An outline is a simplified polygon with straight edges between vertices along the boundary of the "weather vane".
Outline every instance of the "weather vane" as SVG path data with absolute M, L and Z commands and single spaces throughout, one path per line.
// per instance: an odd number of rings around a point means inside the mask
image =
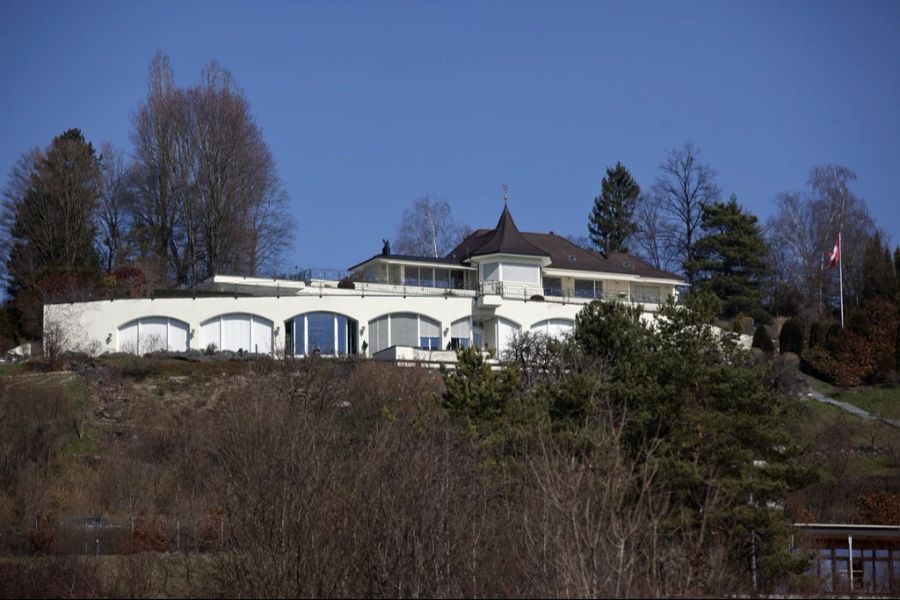
M 508 184 L 503 184 L 502 186 L 503 192 L 504 190 L 503 199 L 505 204 L 507 203 L 509 198 L 508 193 Z

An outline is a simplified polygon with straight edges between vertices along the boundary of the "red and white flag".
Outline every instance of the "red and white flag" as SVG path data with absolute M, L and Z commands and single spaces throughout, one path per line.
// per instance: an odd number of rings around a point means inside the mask
M 829 268 L 833 268 L 839 265 L 841 255 L 840 240 L 840 235 L 834 247 L 829 256 Z

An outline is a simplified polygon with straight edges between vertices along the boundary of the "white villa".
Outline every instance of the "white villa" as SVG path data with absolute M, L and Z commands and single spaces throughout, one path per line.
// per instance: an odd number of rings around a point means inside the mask
M 360 355 L 399 361 L 446 362 L 455 359 L 454 348 L 475 346 L 500 357 L 517 331 L 541 331 L 558 336 L 574 328 L 575 316 L 587 302 L 602 298 L 639 304 L 651 315 L 667 297 L 676 295 L 683 281 L 676 275 L 655 268 L 627 254 L 603 255 L 583 249 L 554 233 L 520 233 L 506 207 L 494 229 L 474 231 L 444 258 L 392 255 L 386 243 L 384 251 L 350 268 L 348 277 L 338 278 L 271 279 L 217 275 L 191 290 L 171 290 L 162 297 L 106 300 L 45 305 L 44 312 L 45 335 L 52 327 L 65 348 L 93 353 L 206 350 L 210 349 L 281 355 Z

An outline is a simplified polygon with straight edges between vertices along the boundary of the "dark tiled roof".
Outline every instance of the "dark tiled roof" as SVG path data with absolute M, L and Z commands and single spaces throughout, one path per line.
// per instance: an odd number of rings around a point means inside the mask
M 532 244 L 544 250 L 551 258 L 550 268 L 592 271 L 632 275 L 643 277 L 682 280 L 678 275 L 658 269 L 635 257 L 624 253 L 611 253 L 609 258 L 598 252 L 587 250 L 556 234 L 528 233 L 523 233 L 524 237 Z
M 549 256 L 547 252 L 529 242 L 517 228 L 507 206 L 505 206 L 497 225 L 493 230 L 479 230 L 468 236 L 454 249 L 447 255 L 463 258 L 469 256 L 476 256 L 499 253 L 544 257 Z
M 424 257 L 403 255 L 376 255 L 352 267 L 351 270 L 373 259 L 386 258 L 445 264 L 461 264 L 471 257 L 499 253 L 551 258 L 550 268 L 633 275 L 642 277 L 684 281 L 681 277 L 673 273 L 658 269 L 632 255 L 621 253 L 612 253 L 607 257 L 598 252 L 587 250 L 556 234 L 524 233 L 518 230 L 508 209 L 505 206 L 497 225 L 494 229 L 480 229 L 471 233 L 443 258 Z

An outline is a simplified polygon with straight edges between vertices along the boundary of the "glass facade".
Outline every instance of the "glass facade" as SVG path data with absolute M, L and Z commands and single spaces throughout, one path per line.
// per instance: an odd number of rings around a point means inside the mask
M 407 286 L 424 287 L 444 289 L 465 289 L 465 275 L 463 270 L 442 268 L 411 266 L 404 266 L 403 284 Z M 392 274 L 394 269 L 400 270 L 400 265 L 392 265 Z M 399 271 L 396 279 L 399 284 Z
M 290 332 L 291 345 L 295 356 L 300 356 L 312 354 L 334 355 L 357 354 L 357 325 L 356 321 L 339 314 L 327 312 L 313 312 L 300 315 L 285 323 L 286 331 Z
M 828 592 L 858 592 L 883 594 L 900 592 L 900 551 L 895 542 L 880 542 L 854 539 L 852 555 L 853 590 L 850 589 L 851 555 L 847 539 L 838 540 L 822 540 L 808 573 L 817 575 L 821 583 L 822 590 Z
M 306 316 L 307 326 L 307 340 L 306 353 L 311 353 L 334 354 L 336 346 L 335 333 L 335 315 L 332 313 L 310 313 Z

